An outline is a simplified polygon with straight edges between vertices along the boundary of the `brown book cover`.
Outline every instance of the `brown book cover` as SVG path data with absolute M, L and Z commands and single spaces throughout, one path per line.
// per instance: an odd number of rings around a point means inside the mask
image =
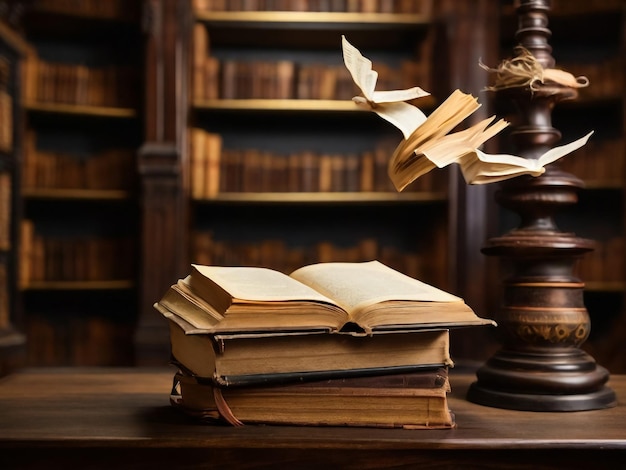
M 320 190 L 320 155 L 310 151 L 305 151 L 300 154 L 301 162 L 301 169 L 302 173 L 301 178 L 301 186 L 295 191 L 308 192 L 316 192 Z
M 193 128 L 189 130 L 189 140 L 191 148 L 190 157 L 190 182 L 192 198 L 199 200 L 204 198 L 205 194 L 205 186 L 207 178 L 206 170 L 207 166 L 206 162 L 207 158 L 206 152 L 207 148 L 206 139 L 207 141 L 207 133 L 203 129 L 197 128 Z
M 206 149 L 205 167 L 203 171 L 205 178 L 204 197 L 210 198 L 214 197 L 218 194 L 220 189 L 221 170 L 221 159 L 223 140 L 221 134 L 211 133 L 206 133 L 205 141 Z
M 202 100 L 208 98 L 205 94 L 206 80 L 205 72 L 206 68 L 205 63 L 209 54 L 209 42 L 208 33 L 205 25 L 201 23 L 196 23 L 193 27 L 193 41 L 192 84 L 192 95 L 195 100 Z
M 213 56 L 209 56 L 205 58 L 204 66 L 204 83 L 203 96 L 197 98 L 202 98 L 208 100 L 212 100 L 219 99 L 220 75 L 220 60 Z
M 180 300 L 172 298 L 157 307 L 167 320 L 170 328 L 170 340 L 173 362 L 195 376 L 210 380 L 221 386 L 239 386 L 247 384 L 259 384 L 300 382 L 323 378 L 352 375 L 362 376 L 453 365 L 449 350 L 449 330 L 421 331 L 412 331 L 375 335 L 367 337 L 319 332 L 301 333 L 280 332 L 276 333 L 224 333 L 206 334 L 199 332 L 193 326 L 167 309 L 164 305 L 173 305 Z
M 449 429 L 455 427 L 455 418 L 448 406 L 447 395 L 450 390 L 447 368 L 435 368 L 411 373 L 363 377 L 342 377 L 299 384 L 230 388 L 222 388 L 210 383 L 203 383 L 181 371 L 175 374 L 170 404 L 190 415 L 210 420 L 217 420 L 235 426 L 250 424 L 402 428 L 409 429 Z

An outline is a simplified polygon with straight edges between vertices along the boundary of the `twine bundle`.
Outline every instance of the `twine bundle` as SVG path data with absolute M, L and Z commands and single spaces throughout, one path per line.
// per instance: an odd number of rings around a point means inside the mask
M 544 69 L 531 52 L 523 47 L 519 46 L 515 49 L 518 54 L 515 58 L 505 60 L 495 69 L 487 66 L 481 62 L 478 63 L 483 69 L 495 74 L 495 82 L 493 86 L 486 87 L 486 89 L 493 91 L 517 87 L 528 87 L 534 91 L 538 90 L 541 84 L 545 84 L 551 82 L 561 85 L 573 88 L 581 88 L 589 85 L 589 80 L 583 76 L 576 77 L 570 73 L 563 70 L 550 68 Z

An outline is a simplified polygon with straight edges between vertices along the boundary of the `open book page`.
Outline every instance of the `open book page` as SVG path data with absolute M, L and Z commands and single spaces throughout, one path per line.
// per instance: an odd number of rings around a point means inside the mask
M 475 97 L 464 93 L 456 89 L 411 135 L 400 143 L 396 148 L 388 163 L 388 175 L 398 191 L 402 191 L 408 184 L 420 176 L 437 167 L 437 165 L 423 154 L 422 147 L 430 142 L 435 142 L 444 136 L 480 107 Z M 471 134 L 462 134 L 469 138 Z
M 552 148 L 537 159 L 526 158 L 507 154 L 487 154 L 477 149 L 463 157 L 459 162 L 463 176 L 469 184 L 485 184 L 508 179 L 512 177 L 527 174 L 538 176 L 545 172 L 545 166 L 584 146 L 594 131 L 590 131 L 587 135 L 568 144 Z
M 221 314 L 214 309 L 211 305 L 204 301 L 192 292 L 184 280 L 180 280 L 170 287 L 158 303 L 171 311 L 178 312 L 182 312 L 184 319 L 196 328 L 206 330 L 211 329 L 217 324 L 221 322 L 224 318 Z
M 354 81 L 364 95 L 352 98 L 356 103 L 373 111 L 402 131 L 406 139 L 412 133 L 414 129 L 423 123 L 426 117 L 418 108 L 405 102 L 429 95 L 431 94 L 416 86 L 408 89 L 400 90 L 376 90 L 378 74 L 372 67 L 372 62 L 361 54 L 359 50 L 350 44 L 344 36 L 342 36 L 342 45 L 344 62 Z
M 426 121 L 426 115 L 417 107 L 405 102 L 383 103 L 379 103 L 374 106 L 362 97 L 354 97 L 353 101 L 359 105 L 373 111 L 381 117 L 389 122 L 399 129 L 407 139 L 414 131 L 418 127 Z
M 290 276 L 326 295 L 334 299 L 337 304 L 352 315 L 364 308 L 381 302 L 405 300 L 412 301 L 439 302 L 463 302 L 460 298 L 396 271 L 377 261 L 372 261 L 361 263 L 347 263 L 335 262 L 314 264 L 300 268 L 293 272 Z
M 215 284 L 229 294 L 233 299 L 240 303 L 253 302 L 264 302 L 293 301 L 297 300 L 319 302 L 334 304 L 332 300 L 314 289 L 297 281 L 293 278 L 281 272 L 262 267 L 241 267 L 209 266 L 193 264 L 193 269 L 190 281 L 192 282 L 200 276 L 200 280 L 204 279 L 209 284 Z M 204 297 L 205 292 L 199 292 Z M 195 289 L 193 282 L 190 286 Z
M 421 148 L 422 153 L 440 169 L 452 163 L 462 161 L 463 156 L 471 152 L 503 129 L 508 126 L 508 122 L 501 120 L 490 126 L 496 116 L 493 116 L 477 123 L 465 130 L 446 135 L 438 139 L 427 142 Z
M 344 62 L 354 81 L 368 101 L 375 103 L 407 101 L 431 94 L 418 87 L 402 90 L 375 91 L 378 75 L 378 73 L 372 69 L 372 62 L 361 54 L 360 51 L 350 44 L 344 36 L 342 36 L 342 43 Z

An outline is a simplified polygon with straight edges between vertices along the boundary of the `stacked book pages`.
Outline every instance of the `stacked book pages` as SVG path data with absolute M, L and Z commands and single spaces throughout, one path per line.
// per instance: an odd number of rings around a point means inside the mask
M 177 367 L 170 401 L 175 407 L 192 416 L 233 425 L 266 424 L 333 426 L 395 427 L 415 429 L 444 429 L 455 427 L 454 413 L 449 409 L 447 398 L 450 388 L 447 371 L 453 364 L 450 354 L 450 328 L 496 324 L 490 320 L 478 317 L 462 299 L 403 274 L 377 261 L 359 263 L 319 263 L 300 268 L 289 275 L 266 268 L 192 265 L 190 274 L 170 287 L 154 306 L 169 322 L 172 363 Z

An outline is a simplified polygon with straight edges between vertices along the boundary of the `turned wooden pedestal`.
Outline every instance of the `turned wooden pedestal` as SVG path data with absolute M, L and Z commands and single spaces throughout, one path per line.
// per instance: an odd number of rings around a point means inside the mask
M 467 396 L 470 401 L 490 406 L 521 410 L 544 411 L 569 411 L 605 408 L 616 405 L 615 393 L 605 385 L 609 378 L 609 372 L 579 348 L 590 333 L 590 319 L 583 300 L 584 282 L 573 275 L 575 263 L 586 253 L 593 249 L 593 242 L 562 231 L 555 224 L 555 216 L 561 208 L 577 203 L 577 194 L 584 183 L 574 176 L 559 170 L 557 166 L 550 166 L 544 174 L 536 178 L 525 176 L 505 181 L 496 195 L 497 204 L 520 215 L 519 227 L 503 235 L 489 240 L 483 250 L 486 255 L 500 257 L 509 271 L 503 282 L 502 305 L 495 316 L 502 348 L 477 371 L 477 381 L 471 385 Z M 538 159 L 561 139 L 560 132 L 551 126 L 551 111 L 558 102 L 578 97 L 575 89 L 554 83 L 537 82 L 532 88 L 528 85 L 503 89 L 497 98 L 511 100 L 517 108 L 517 120 L 511 134 L 515 153 L 529 159 Z M 519 28 L 516 35 L 520 45 L 529 50 L 544 69 L 555 67 L 548 41 L 548 2 L 541 0 L 524 0 L 518 8 Z

